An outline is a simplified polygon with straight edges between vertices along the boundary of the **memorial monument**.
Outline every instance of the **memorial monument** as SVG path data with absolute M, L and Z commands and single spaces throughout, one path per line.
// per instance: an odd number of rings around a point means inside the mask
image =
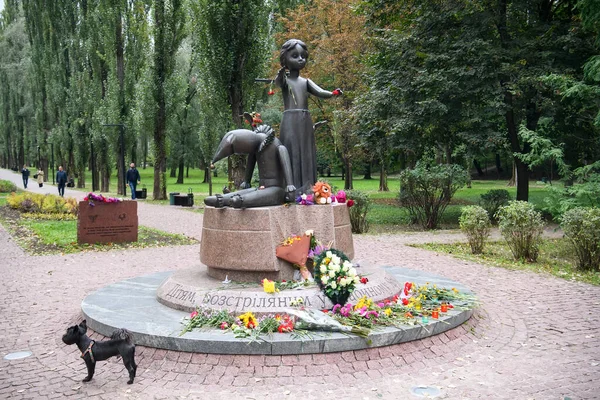
M 281 67 L 274 81 L 282 90 L 285 108 L 278 140 L 269 126 L 256 127 L 255 131 L 240 129 L 227 132 L 212 161 L 216 161 L 235 153 L 249 154 L 249 161 L 242 191 L 208 197 L 205 202 L 200 253 L 201 265 L 188 269 L 143 276 L 108 286 L 89 296 L 82 306 L 86 318 L 94 324 L 94 330 L 105 333 L 109 324 L 134 325 L 140 343 L 156 347 L 188 351 L 233 354 L 285 354 L 320 353 L 383 346 L 438 334 L 462 323 L 472 315 L 473 309 L 449 312 L 439 323 L 428 324 L 425 314 L 420 323 L 402 327 L 387 327 L 371 335 L 368 340 L 350 335 L 335 333 L 312 339 L 289 337 L 267 338 L 259 343 L 238 340 L 232 333 L 198 332 L 181 333 L 178 309 L 198 314 L 198 308 L 244 313 L 266 314 L 291 313 L 290 308 L 301 299 L 301 303 L 313 311 L 334 308 L 332 301 L 314 284 L 293 289 L 267 292 L 259 283 L 264 279 L 278 281 L 294 279 L 294 266 L 276 257 L 276 248 L 289 240 L 310 230 L 323 243 L 344 253 L 351 261 L 355 256 L 347 203 L 335 202 L 316 205 L 285 204 L 304 194 L 309 194 L 317 179 L 314 129 L 308 108 L 308 95 L 326 98 L 343 94 L 339 88 L 331 92 L 322 89 L 309 79 L 299 77 L 308 57 L 306 45 L 301 40 L 291 39 L 282 46 L 280 56 Z M 383 268 L 353 261 L 357 274 L 365 277 L 350 295 L 349 302 L 354 304 L 367 298 L 372 302 L 386 302 L 407 291 L 406 283 L 421 280 L 455 288 L 458 284 L 435 276 L 421 276 L 419 271 L 391 267 Z M 257 163 L 259 171 L 259 186 L 251 189 L 250 180 Z M 122 302 L 125 290 L 129 299 L 136 297 L 136 302 Z M 156 323 L 162 317 L 166 322 Z
M 280 56 L 281 67 L 274 81 L 282 90 L 285 107 L 279 140 L 269 126 L 262 125 L 253 130 L 239 129 L 228 132 L 223 138 L 213 158 L 213 163 L 232 154 L 249 154 L 244 183 L 239 191 L 206 197 L 200 255 L 203 271 L 193 270 L 175 272 L 158 290 L 159 301 L 172 307 L 189 310 L 201 305 L 239 311 L 248 309 L 260 312 L 276 311 L 287 306 L 292 294 L 278 296 L 265 299 L 262 290 L 229 292 L 227 287 L 221 287 L 221 281 L 246 282 L 258 283 L 265 279 L 281 281 L 294 279 L 295 268 L 292 264 L 276 257 L 276 248 L 287 238 L 311 230 L 320 241 L 345 253 L 351 259 L 355 257 L 347 203 L 336 203 L 320 206 L 286 205 L 299 195 L 310 193 L 317 179 L 316 166 L 316 149 L 313 124 L 308 108 L 308 95 L 324 98 L 341 95 L 342 91 L 337 89 L 332 92 L 322 89 L 309 79 L 300 76 L 300 70 L 304 68 L 308 55 L 306 46 L 301 40 L 290 39 L 282 46 Z M 401 287 L 383 272 L 374 272 L 369 288 L 378 299 L 391 296 Z M 328 306 L 328 300 L 314 287 L 306 291 L 293 294 L 303 296 L 308 303 L 320 308 Z M 250 187 L 254 169 L 258 165 L 259 181 L 257 189 Z M 209 282 L 206 273 L 213 281 Z

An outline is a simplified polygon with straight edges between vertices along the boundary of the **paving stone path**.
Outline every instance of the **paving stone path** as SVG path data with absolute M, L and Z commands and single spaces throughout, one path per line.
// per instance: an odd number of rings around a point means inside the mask
M 0 358 L 0 398 L 23 399 L 80 398 L 103 399 L 301 399 L 347 398 L 352 399 L 418 399 L 409 390 L 418 385 L 437 386 L 441 391 L 440 399 L 600 399 L 600 288 L 581 283 L 565 281 L 550 276 L 485 266 L 406 246 L 410 242 L 461 240 L 460 234 L 354 236 L 357 258 L 379 265 L 395 265 L 432 272 L 462 282 L 478 294 L 482 304 L 469 322 L 444 334 L 418 341 L 383 348 L 328 354 L 289 356 L 241 356 L 196 354 L 162 350 L 137 346 L 138 375 L 133 385 L 126 385 L 127 374 L 120 360 L 113 359 L 99 363 L 93 380 L 87 384 L 80 381 L 87 374 L 77 348 L 62 344 L 61 337 L 67 326 L 81 322 L 80 303 L 87 294 L 110 283 L 143 274 L 185 268 L 199 263 L 199 246 L 191 246 L 44 256 L 28 256 L 14 243 L 4 228 L 0 227 L 0 357 L 15 351 L 29 350 L 34 354 L 26 359 L 9 361 Z M 200 238 L 202 215 L 175 207 L 147 205 L 140 201 L 139 223 Z M 20 175 L 0 169 L 0 179 L 11 179 L 20 184 Z M 79 192 L 67 191 L 67 195 L 84 196 Z M 44 189 L 55 193 L 55 187 L 46 185 Z

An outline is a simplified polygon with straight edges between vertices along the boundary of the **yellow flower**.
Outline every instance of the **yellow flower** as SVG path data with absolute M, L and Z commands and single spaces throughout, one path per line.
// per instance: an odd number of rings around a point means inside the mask
M 388 316 L 390 315 L 392 311 L 391 310 L 390 308 L 386 308 L 384 311 L 384 313 Z
M 365 307 L 369 308 L 372 304 L 372 300 L 367 298 L 367 296 L 362 296 L 354 307 L 355 310 Z
M 263 279 L 263 286 L 264 292 L 269 293 L 275 293 L 276 289 L 275 288 L 275 282 L 267 279 Z
M 250 311 L 239 316 L 238 318 L 243 324 L 246 328 L 253 329 L 257 327 L 257 321 L 255 317 Z

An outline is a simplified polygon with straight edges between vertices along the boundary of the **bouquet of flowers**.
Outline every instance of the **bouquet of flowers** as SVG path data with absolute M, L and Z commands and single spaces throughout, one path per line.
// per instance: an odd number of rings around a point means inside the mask
M 296 203 L 302 205 L 314 205 L 313 196 L 312 194 L 302 194 L 296 198 Z
M 311 241 L 312 233 L 308 230 L 304 235 L 288 237 L 283 243 L 276 248 L 276 256 L 281 259 L 289 262 L 299 269 L 303 279 L 311 281 L 312 277 L 306 265 Z
M 89 201 L 90 206 L 95 206 L 94 202 L 115 203 L 123 201 L 121 198 L 106 197 L 101 194 L 95 194 L 91 192 L 85 197 L 84 196 L 84 201 Z
M 291 309 L 287 310 L 288 313 L 296 317 L 295 329 L 310 330 L 353 333 L 362 337 L 366 337 L 370 334 L 370 329 L 359 326 L 350 326 L 344 325 L 335 319 L 319 310 L 301 308 L 299 309 Z
M 335 304 L 344 305 L 355 288 L 360 281 L 360 277 L 347 256 L 341 251 L 334 249 L 329 249 L 315 257 L 314 262 L 314 269 L 315 279 L 327 297 Z

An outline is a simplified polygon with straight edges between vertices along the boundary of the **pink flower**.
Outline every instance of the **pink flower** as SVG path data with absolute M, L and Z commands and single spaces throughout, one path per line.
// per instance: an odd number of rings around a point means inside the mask
M 345 191 L 341 190 L 337 192 L 336 197 L 337 202 L 341 203 L 345 203 L 346 201 L 346 195 Z
M 223 330 L 227 329 L 229 326 L 227 322 L 222 322 L 220 325 L 220 329 Z
M 190 314 L 190 318 L 192 318 L 192 319 L 196 317 L 198 315 L 198 311 L 194 311 Z

